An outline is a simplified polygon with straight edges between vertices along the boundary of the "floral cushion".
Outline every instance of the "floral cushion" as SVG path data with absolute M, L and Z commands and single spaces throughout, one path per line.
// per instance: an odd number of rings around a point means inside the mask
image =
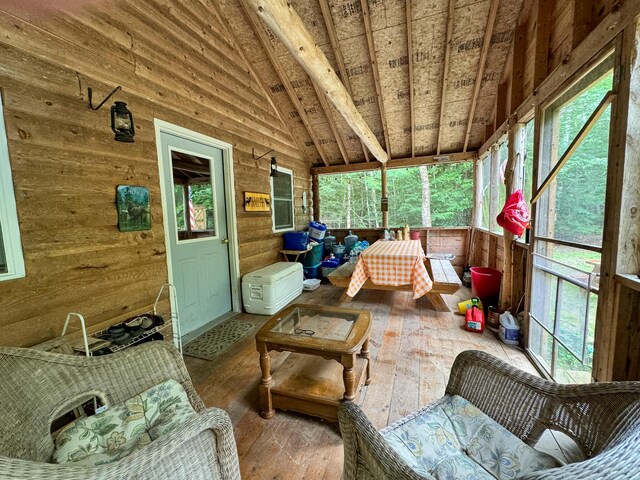
M 159 437 L 169 432 L 195 414 L 183 388 L 176 380 L 167 380 L 118 405 L 113 406 L 101 413 L 88 417 L 77 419 L 60 432 L 56 439 L 52 462 L 57 463 L 73 462 L 74 464 L 95 466 L 120 460 Z
M 492 479 L 509 480 L 537 471 L 560 466 L 559 462 L 553 457 L 529 447 L 518 438 L 460 396 L 447 397 L 428 408 L 385 429 L 381 432 L 391 447 L 419 474 L 432 476 L 439 480 L 449 479 L 472 480 Z

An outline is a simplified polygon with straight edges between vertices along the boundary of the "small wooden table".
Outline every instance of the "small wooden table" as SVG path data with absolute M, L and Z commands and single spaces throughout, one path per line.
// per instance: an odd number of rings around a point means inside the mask
M 369 311 L 312 305 L 294 304 L 273 316 L 256 334 L 256 345 L 259 353 L 262 376 L 260 387 L 261 416 L 266 419 L 273 417 L 276 408 L 286 411 L 291 410 L 319 417 L 332 422 L 337 422 L 337 409 L 341 401 L 354 401 L 362 384 L 368 385 L 371 380 L 369 352 L 369 337 L 371 325 L 371 315 Z M 290 353 L 272 373 L 270 354 L 272 350 Z
M 285 250 L 287 249 L 280 250 L 280 252 L 284 257 L 287 262 L 289 262 L 289 255 L 295 256 L 295 258 L 294 262 L 298 262 L 299 256 L 301 255 L 305 255 L 309 252 L 311 251 L 311 246 L 307 244 L 307 248 L 304 250 Z

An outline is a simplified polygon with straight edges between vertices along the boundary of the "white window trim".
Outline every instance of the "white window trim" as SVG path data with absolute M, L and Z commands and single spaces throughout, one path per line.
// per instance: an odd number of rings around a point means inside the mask
M 294 186 L 294 175 L 292 170 L 282 167 L 278 167 L 278 172 L 283 172 L 289 174 L 291 177 L 291 209 L 292 227 L 278 229 L 275 225 L 275 199 L 273 183 L 273 177 L 270 177 L 270 182 L 272 205 L 271 211 L 272 221 L 272 231 L 275 233 L 289 232 L 295 230 L 295 209 Z
M 10 162 L 2 99 L 0 93 L 0 228 L 2 228 L 2 238 L 8 273 L 0 273 L 0 282 L 25 277 L 26 273 L 22 248 L 12 174 Z

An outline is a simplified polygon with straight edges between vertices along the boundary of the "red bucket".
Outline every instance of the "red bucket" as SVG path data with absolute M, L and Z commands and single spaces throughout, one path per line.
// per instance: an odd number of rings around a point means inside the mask
M 484 267 L 471 267 L 472 287 L 472 296 L 480 298 L 485 308 L 491 306 L 498 307 L 502 275 L 501 272 L 492 268 Z

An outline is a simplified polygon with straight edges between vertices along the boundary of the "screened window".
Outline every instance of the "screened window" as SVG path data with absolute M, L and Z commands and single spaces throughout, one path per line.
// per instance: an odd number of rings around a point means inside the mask
M 273 232 L 293 230 L 294 226 L 293 175 L 293 171 L 278 166 L 278 175 L 274 177 L 270 177 L 271 181 L 272 206 Z
M 491 153 L 482 158 L 480 162 L 481 176 L 481 198 L 482 214 L 480 227 L 488 230 L 490 222 L 491 194 Z
M 382 226 L 382 214 L 380 209 L 381 195 L 381 175 L 380 170 L 326 175 L 319 175 L 319 192 L 320 218 L 331 228 L 378 228 Z
M 532 120 L 527 123 L 525 127 L 525 156 L 523 164 L 523 183 L 522 188 L 524 196 L 526 202 L 529 203 L 532 197 L 533 175 L 533 160 L 534 136 L 535 120 Z
M 25 271 L 14 192 L 11 168 L 9 158 L 8 145 L 2 107 L 3 102 L 0 97 L 0 281 L 24 277 Z

